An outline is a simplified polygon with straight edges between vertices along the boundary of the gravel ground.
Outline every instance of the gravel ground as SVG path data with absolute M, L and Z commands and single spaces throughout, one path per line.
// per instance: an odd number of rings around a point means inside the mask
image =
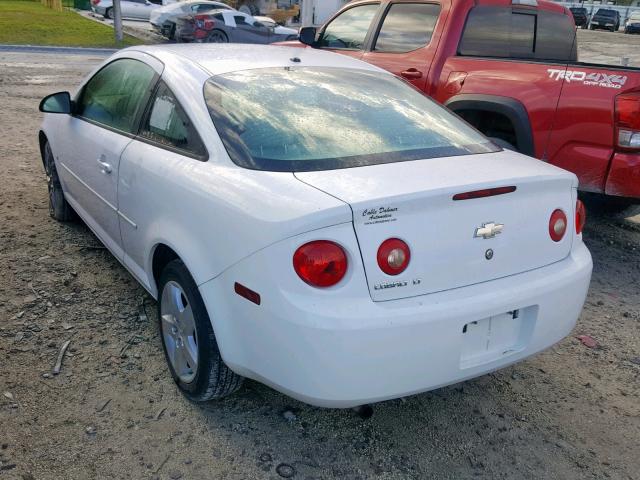
M 82 224 L 61 225 L 48 217 L 45 180 L 37 149 L 38 101 L 47 93 L 72 88 L 101 57 L 82 55 L 0 52 L 0 172 L 0 362 L 0 479 L 203 479 L 526 478 L 640 478 L 640 291 L 640 219 L 639 210 L 626 212 L 628 218 L 591 215 L 584 237 L 594 256 L 594 276 L 586 307 L 573 334 L 550 350 L 516 366 L 468 382 L 424 394 L 374 405 L 373 417 L 364 420 L 353 411 L 311 408 L 250 380 L 234 397 L 202 406 L 189 404 L 177 391 L 166 369 L 156 325 L 155 303 Z M 60 375 L 50 375 L 62 343 L 71 341 Z M 590 334 L 598 345 L 589 349 L 575 337 Z

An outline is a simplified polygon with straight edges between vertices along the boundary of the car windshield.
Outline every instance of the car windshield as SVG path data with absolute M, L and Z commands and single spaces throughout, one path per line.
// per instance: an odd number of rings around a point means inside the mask
M 640 21 L 640 12 L 638 13 L 634 13 L 630 16 L 630 20 L 636 21 Z
M 598 15 L 607 16 L 611 17 L 615 16 L 615 13 L 617 13 L 613 10 L 597 10 L 599 11 L 595 14 Z
M 239 71 L 212 77 L 205 84 L 204 95 L 214 124 L 232 160 L 244 168 L 274 171 L 301 171 L 324 170 L 439 157 L 495 152 L 501 150 L 485 137 L 454 115 L 403 81 L 387 73 L 339 68 L 284 67 Z

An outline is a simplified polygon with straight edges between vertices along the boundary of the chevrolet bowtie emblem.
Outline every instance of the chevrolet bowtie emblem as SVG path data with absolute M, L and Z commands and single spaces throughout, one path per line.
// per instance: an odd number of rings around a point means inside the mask
M 502 232 L 504 225 L 502 224 L 497 224 L 493 222 L 489 222 L 484 224 L 480 227 L 475 230 L 474 237 L 481 237 L 485 239 L 489 239 L 494 237 Z

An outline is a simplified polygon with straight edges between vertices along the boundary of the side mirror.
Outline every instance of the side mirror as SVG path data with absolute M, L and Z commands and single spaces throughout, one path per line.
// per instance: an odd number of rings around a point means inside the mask
M 45 97 L 41 101 L 39 105 L 39 110 L 42 112 L 49 113 L 72 114 L 72 104 L 69 92 L 58 92 Z
M 316 37 L 317 31 L 315 27 L 302 27 L 299 31 L 299 41 L 304 44 L 310 46 L 315 46 L 316 41 Z

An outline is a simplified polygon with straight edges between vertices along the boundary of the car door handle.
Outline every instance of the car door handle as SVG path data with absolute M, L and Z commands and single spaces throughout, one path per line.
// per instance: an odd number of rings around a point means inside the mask
M 410 68 L 406 70 L 401 72 L 402 77 L 406 78 L 407 79 L 417 79 L 422 78 L 422 72 L 414 68 Z
M 101 172 L 105 174 L 111 174 L 112 172 L 112 166 L 108 163 L 104 161 L 104 156 L 102 156 L 97 159 L 97 161 L 101 168 Z

